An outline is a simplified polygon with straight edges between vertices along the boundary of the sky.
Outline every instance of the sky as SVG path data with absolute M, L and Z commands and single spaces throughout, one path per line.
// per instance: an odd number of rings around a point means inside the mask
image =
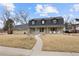
M 16 4 L 8 3 L 10 4 L 6 3 L 8 4 L 2 3 L 4 4 L 0 4 L 0 11 L 2 14 L 2 11 L 6 5 L 7 7 L 8 5 L 7 9 L 11 9 L 13 11 L 17 11 L 24 10 L 28 12 L 30 14 L 28 15 L 32 17 L 30 18 L 34 18 L 47 17 L 60 16 L 72 16 L 79 17 L 79 4 L 75 3 L 14 3 Z
M 22 10 L 26 10 L 26 11 L 30 13 L 28 14 L 32 17 L 30 18 L 37 18 L 44 17 L 48 17 L 61 16 L 67 16 L 74 17 L 72 16 L 76 17 L 79 17 L 79 4 L 75 4 L 74 2 L 74 4 L 70 3 L 71 4 L 67 3 L 56 3 L 58 4 L 54 3 L 48 3 L 50 4 L 44 3 L 24 3 L 26 4 L 22 3 L 23 4 L 18 3 L 20 4 L 14 4 L 15 8 L 15 10 L 19 10 L 18 11 L 22 9 Z
M 12 14 L 16 11 L 16 12 L 21 10 L 25 10 L 28 14 L 30 18 L 30 19 L 35 18 L 41 18 L 50 17 L 61 16 L 65 18 L 63 19 L 67 19 L 69 17 L 71 19 L 75 18 L 79 18 L 79 4 L 77 3 L 0 3 L 0 15 L 4 12 L 4 8 L 5 9 L 9 10 Z M 1 22 L 1 21 L 0 20 L 0 22 Z

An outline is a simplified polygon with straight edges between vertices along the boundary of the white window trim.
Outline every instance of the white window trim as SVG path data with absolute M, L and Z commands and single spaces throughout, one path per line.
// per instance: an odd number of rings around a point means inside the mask
M 45 20 L 42 20 L 42 24 L 45 24 Z
M 57 22 L 57 20 L 53 20 L 53 23 L 56 24 Z
M 35 21 L 32 21 L 32 25 L 36 24 L 35 23 Z

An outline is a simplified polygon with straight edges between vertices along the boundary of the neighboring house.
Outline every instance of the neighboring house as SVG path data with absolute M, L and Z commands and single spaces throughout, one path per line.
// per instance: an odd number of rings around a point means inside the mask
M 79 24 L 75 24 L 76 28 L 76 32 L 79 33 Z
M 76 32 L 79 33 L 79 19 L 77 17 L 75 20 L 75 23 L 73 27 Z
M 77 17 L 76 20 L 77 24 L 75 24 L 76 28 L 76 30 L 79 34 L 79 19 Z
M 27 30 L 28 28 L 28 24 L 23 24 L 21 25 L 16 25 L 14 29 L 17 30 Z
M 74 26 L 71 27 L 74 29 L 78 34 L 79 32 L 79 19 L 77 18 L 76 17 Z
M 49 18 L 39 18 L 30 20 L 28 26 L 29 24 L 29 29 L 30 33 L 38 33 L 42 32 L 47 33 L 58 33 L 63 32 L 64 26 L 64 19 L 61 17 L 51 17 Z
M 76 33 L 77 32 L 76 29 L 76 24 L 72 24 L 68 25 L 68 32 L 72 33 Z
M 69 27 L 68 30 L 69 32 L 74 33 L 79 33 L 79 24 L 72 24 L 67 26 Z
M 66 31 L 73 33 L 79 33 L 79 19 L 75 19 L 75 23 L 73 24 L 66 24 L 68 25 L 65 24 Z

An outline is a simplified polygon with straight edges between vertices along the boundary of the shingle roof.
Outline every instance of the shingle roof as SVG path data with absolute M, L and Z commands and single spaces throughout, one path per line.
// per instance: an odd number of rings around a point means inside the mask
M 79 21 L 79 19 L 77 18 L 74 20 Z
M 58 16 L 60 17 L 55 17 L 43 18 L 35 18 L 30 20 L 43 20 L 41 19 L 49 20 L 54 18 L 58 19 L 62 19 L 64 17 Z
M 36 18 L 29 21 L 29 26 L 41 26 L 54 25 L 64 25 L 64 21 L 63 17 L 51 17 L 49 18 Z M 55 20 L 56 18 L 57 22 L 58 23 L 53 23 L 52 20 Z M 42 19 L 43 20 L 45 20 L 45 24 L 41 24 Z M 32 21 L 35 21 L 35 24 L 32 24 Z

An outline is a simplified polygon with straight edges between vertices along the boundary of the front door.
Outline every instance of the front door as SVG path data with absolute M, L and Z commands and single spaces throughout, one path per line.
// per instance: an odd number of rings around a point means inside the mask
M 44 32 L 44 28 L 40 28 L 40 30 L 39 28 L 40 32 Z

